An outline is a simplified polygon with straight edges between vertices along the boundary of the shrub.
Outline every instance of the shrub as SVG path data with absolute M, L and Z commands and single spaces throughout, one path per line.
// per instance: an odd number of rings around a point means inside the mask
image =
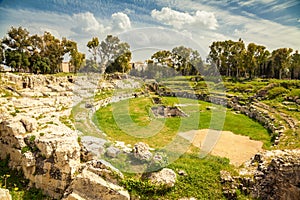
M 299 97 L 300 99 L 300 89 L 292 89 L 288 95 L 290 97 Z
M 31 150 L 29 146 L 24 146 L 26 147 L 22 147 L 21 152 L 23 154 Z
M 29 141 L 32 142 L 37 138 L 35 137 L 37 136 L 33 135 L 31 137 L 30 135 Z
M 139 196 L 143 199 L 147 199 L 151 196 L 152 197 L 156 197 L 164 195 L 170 189 L 163 185 L 160 185 L 160 186 L 152 184 L 149 180 L 144 180 L 144 181 L 133 178 L 129 178 L 121 181 L 121 185 L 131 193 L 131 195 L 138 196 Z
M 271 89 L 270 89 L 267 94 L 269 99 L 274 99 L 281 95 L 285 94 L 289 91 L 283 87 L 276 87 Z

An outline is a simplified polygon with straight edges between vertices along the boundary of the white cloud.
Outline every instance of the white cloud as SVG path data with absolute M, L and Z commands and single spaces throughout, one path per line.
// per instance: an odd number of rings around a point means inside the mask
M 131 23 L 129 17 L 128 18 L 127 14 L 121 12 L 117 12 L 117 13 L 112 14 L 112 18 L 113 28 L 118 31 L 119 30 L 121 30 L 122 31 L 131 29 Z
M 239 5 L 244 6 L 251 6 L 257 4 L 270 4 L 275 2 L 277 0 L 247 0 L 249 1 L 244 1 L 238 2 Z
M 161 11 L 156 10 L 156 9 L 152 10 L 151 15 L 153 18 L 165 24 L 173 26 L 174 28 L 181 29 L 181 28 L 195 25 L 207 28 L 213 30 L 214 30 L 218 27 L 218 23 L 214 13 L 205 11 L 199 11 L 198 9 L 194 15 L 184 12 L 180 12 L 167 7 L 163 7 Z
M 72 16 L 73 22 L 73 24 L 77 24 L 72 29 L 78 34 L 85 33 L 93 34 L 102 33 L 110 29 L 110 27 L 106 27 L 102 24 L 100 24 L 93 14 L 94 13 L 86 12 L 85 13 L 81 13 L 75 14 Z

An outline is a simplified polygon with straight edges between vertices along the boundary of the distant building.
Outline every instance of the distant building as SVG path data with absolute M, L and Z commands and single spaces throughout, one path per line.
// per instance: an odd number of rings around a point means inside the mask
M 62 62 L 60 65 L 60 71 L 63 72 L 70 73 L 68 72 L 73 72 L 74 70 L 74 66 L 69 62 Z
M 146 69 L 147 65 L 145 62 L 143 62 L 137 61 L 139 62 L 135 62 L 131 63 L 132 67 L 132 69 L 136 69 L 137 71 L 141 71 Z
M 61 73 L 62 72 L 70 72 L 70 65 L 69 67 L 70 63 L 68 62 L 62 62 L 60 66 Z
M 13 71 L 14 70 L 10 67 L 6 65 L 2 64 L 0 64 L 0 71 L 7 72 Z

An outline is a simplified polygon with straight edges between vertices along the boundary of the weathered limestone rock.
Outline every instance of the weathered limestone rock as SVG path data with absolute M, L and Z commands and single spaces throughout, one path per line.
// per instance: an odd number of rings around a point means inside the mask
M 0 158 L 3 159 L 10 155 L 9 167 L 20 170 L 24 173 L 24 177 L 29 180 L 29 186 L 34 186 L 42 189 L 44 193 L 55 199 L 61 199 L 65 193 L 68 199 L 129 199 L 129 193 L 117 184 L 123 178 L 123 174 L 108 163 L 101 160 L 92 160 L 97 156 L 102 155 L 105 151 L 105 146 L 106 140 L 83 137 L 81 144 L 80 146 L 78 142 L 78 131 L 74 131 L 67 127 L 61 117 L 69 116 L 71 113 L 71 108 L 76 100 L 73 95 L 81 92 L 85 98 L 89 90 L 93 96 L 93 89 L 96 89 L 100 77 L 75 77 L 82 80 L 79 84 L 73 77 L 60 77 L 37 75 L 16 75 L 8 73 L 0 78 L 2 82 L 12 86 L 8 89 L 14 95 L 19 97 L 3 98 L 0 94 Z M 104 99 L 98 106 L 103 106 L 111 102 L 111 99 Z M 127 94 L 122 97 L 115 97 L 118 101 L 131 95 Z M 110 155 L 116 156 L 117 151 L 108 151 Z M 81 83 L 78 87 L 76 91 L 72 88 Z M 86 163 L 81 163 L 84 161 L 91 161 Z
M 12 200 L 11 196 L 9 192 L 9 190 L 1 188 L 0 189 L 0 199 L 3 200 Z
M 106 161 L 104 160 L 94 160 L 87 163 L 87 169 L 104 178 L 105 180 L 115 184 L 117 184 L 119 180 L 123 179 L 124 177 L 124 175 L 116 168 Z
M 274 150 L 256 154 L 250 161 L 245 163 L 245 167 L 239 170 L 240 176 L 233 177 L 227 172 L 221 172 L 221 182 L 223 185 L 223 194 L 229 199 L 236 199 L 236 189 L 238 189 L 246 195 L 251 195 L 254 199 L 279 200 L 298 200 L 300 196 L 300 189 L 299 185 L 300 181 L 300 149 L 295 150 Z
M 74 180 L 68 190 L 73 192 L 69 193 L 71 194 L 66 194 L 65 200 L 77 199 L 96 200 L 94 199 L 109 200 L 126 200 L 130 199 L 130 197 L 129 193 L 125 189 L 120 186 L 117 185 L 110 182 L 105 181 L 103 178 L 93 172 L 92 172 L 85 168 Z
M 149 146 L 146 144 L 142 142 L 138 142 L 140 143 L 136 143 L 133 148 L 133 153 L 134 157 L 142 161 L 150 161 L 152 157 L 152 153 L 149 150 Z
M 165 168 L 157 172 L 153 172 L 149 174 L 148 178 L 153 184 L 162 185 L 169 187 L 173 187 L 175 185 L 176 179 L 176 174 L 173 170 L 168 168 Z
M 20 121 L 23 125 L 25 127 L 26 131 L 31 133 L 31 131 L 32 133 L 35 129 L 36 131 L 37 125 L 36 119 L 27 117 L 25 118 L 26 117 L 22 117 Z
M 110 146 L 110 147 L 106 149 L 106 155 L 113 158 L 116 158 L 120 152 L 120 149 L 112 146 Z
M 62 127 L 57 130 L 53 129 L 53 132 L 41 136 L 35 132 L 35 130 L 29 120 L 25 122 L 27 124 L 21 123 L 20 119 L 16 118 L 3 121 L 0 124 L 0 155 L 2 160 L 8 155 L 10 155 L 10 159 L 9 166 L 16 169 L 23 171 L 25 178 L 29 179 L 31 185 L 34 185 L 38 188 L 42 188 L 45 193 L 55 198 L 60 198 L 66 188 L 70 183 L 74 174 L 80 165 L 80 147 L 77 141 L 77 134 L 68 128 L 69 132 L 65 132 Z M 31 135 L 26 134 L 26 124 L 28 129 L 33 131 Z

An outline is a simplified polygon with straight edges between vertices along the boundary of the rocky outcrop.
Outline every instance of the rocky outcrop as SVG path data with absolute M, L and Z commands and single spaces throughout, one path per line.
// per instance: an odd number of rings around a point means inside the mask
M 0 199 L 3 200 L 12 200 L 11 196 L 9 192 L 9 190 L 1 188 L 0 189 Z
M 87 164 L 80 174 L 76 176 L 72 183 L 67 190 L 65 194 L 65 200 L 80 199 L 92 200 L 97 199 L 109 200 L 113 199 L 124 200 L 130 199 L 129 193 L 121 186 L 117 185 L 118 181 L 122 179 L 123 175 L 117 170 L 104 161 L 94 161 Z
M 150 161 L 152 158 L 152 154 L 149 149 L 149 146 L 146 144 L 142 142 L 138 142 L 140 143 L 136 143 L 133 148 L 133 154 L 135 158 L 141 161 Z
M 9 165 L 13 168 L 23 171 L 25 178 L 29 179 L 31 185 L 33 185 L 38 188 L 42 188 L 45 193 L 55 198 L 60 198 L 63 192 L 70 183 L 75 173 L 80 165 L 80 147 L 77 141 L 77 134 L 69 130 L 69 132 L 61 130 L 61 132 L 53 132 L 41 136 L 36 133 L 30 134 L 26 132 L 26 125 L 15 119 L 12 119 L 8 121 L 3 121 L 0 125 L 0 132 L 1 140 L 0 145 L 1 151 L 0 155 L 2 160 L 9 155 L 10 157 L 10 161 Z
M 167 187 L 173 187 L 175 185 L 176 179 L 176 173 L 171 169 L 167 168 L 163 168 L 163 169 L 157 172 L 153 172 L 147 175 L 149 176 L 147 177 L 151 182 L 152 183 L 156 185 L 161 185 Z
M 104 145 L 106 140 L 99 139 L 92 142 L 93 138 L 83 138 L 82 141 L 79 140 L 80 132 L 72 129 L 72 127 L 68 126 L 66 121 L 70 115 L 72 106 L 77 100 L 75 96 L 79 97 L 78 99 L 86 97 L 87 92 L 93 92 L 92 89 L 97 87 L 97 80 L 92 79 L 93 83 L 88 83 L 89 78 L 85 77 L 77 77 L 80 81 L 74 83 L 74 77 L 60 77 L 36 75 L 28 76 L 21 76 L 8 73 L 1 77 L 1 82 L 8 85 L 15 90 L 12 97 L 6 98 L 0 97 L 1 108 L 0 109 L 0 158 L 3 159 L 9 156 L 9 166 L 14 169 L 20 170 L 24 173 L 24 177 L 29 180 L 30 186 L 34 186 L 42 189 L 44 193 L 55 199 L 60 199 L 64 197 L 67 199 L 129 199 L 129 194 L 122 187 L 118 186 L 118 182 L 123 176 L 120 172 L 104 161 L 98 161 L 92 160 L 105 153 Z M 100 147 L 96 146 L 100 143 Z
M 300 150 L 274 150 L 256 154 L 250 161 L 246 163 L 244 168 L 240 169 L 239 176 L 231 176 L 230 173 L 222 171 L 221 174 L 221 182 L 223 185 L 223 191 L 225 196 L 229 199 L 236 199 L 236 189 L 238 189 L 244 193 L 250 195 L 254 198 L 272 200 L 298 200 L 300 195 Z

